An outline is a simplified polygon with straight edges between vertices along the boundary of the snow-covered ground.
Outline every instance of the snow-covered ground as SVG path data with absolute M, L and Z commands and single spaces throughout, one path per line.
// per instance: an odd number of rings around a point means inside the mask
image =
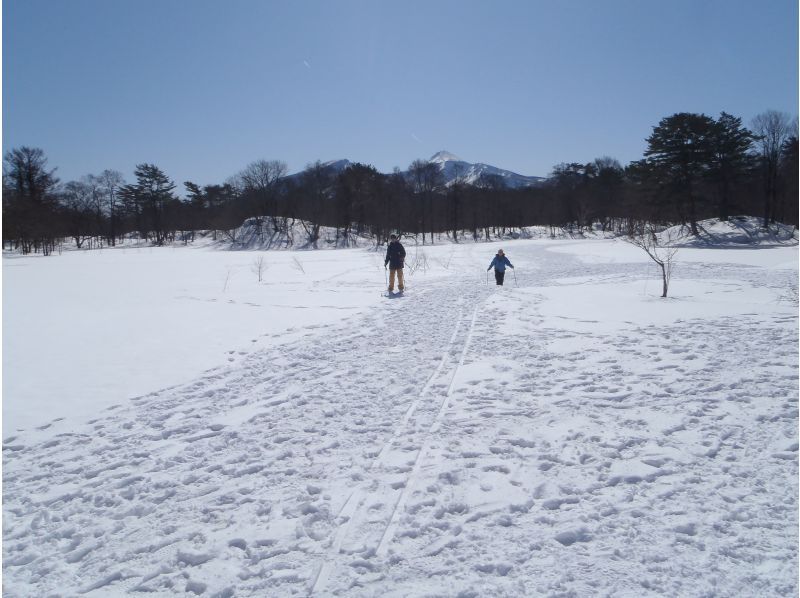
M 382 255 L 366 249 L 319 252 L 227 252 L 197 249 L 112 250 L 4 260 L 3 585 L 7 596 L 87 595 L 318 596 L 796 596 L 798 568 L 798 247 L 681 248 L 668 299 L 660 299 L 661 285 L 655 266 L 639 248 L 614 240 L 533 240 L 501 244 L 516 267 L 503 288 L 487 285 L 485 270 L 499 243 L 409 247 L 409 261 L 417 266 L 404 297 L 384 299 Z M 251 266 L 261 256 L 268 266 L 261 284 Z
M 108 249 L 95 252 L 67 252 L 57 257 L 4 257 L 3 303 L 4 437 L 20 428 L 29 428 L 66 415 L 90 418 L 104 408 L 157 389 L 185 382 L 216 366 L 233 364 L 254 350 L 290 340 L 374 305 L 377 293 L 375 285 L 383 282 L 382 255 L 366 252 L 238 252 L 183 248 Z M 256 262 L 263 257 L 262 279 L 259 284 Z

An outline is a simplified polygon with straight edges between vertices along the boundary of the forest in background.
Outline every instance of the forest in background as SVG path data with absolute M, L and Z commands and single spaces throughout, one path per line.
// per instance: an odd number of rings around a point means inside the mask
M 158 246 L 178 241 L 190 244 L 198 231 L 212 231 L 215 236 L 235 243 L 242 223 L 251 218 L 264 246 L 317 248 L 323 227 L 335 229 L 335 245 L 349 247 L 355 237 L 371 237 L 378 246 L 392 233 L 414 236 L 424 244 L 443 234 L 455 240 L 501 237 L 511 230 L 536 225 L 579 232 L 594 228 L 631 235 L 649 226 L 686 225 L 697 235 L 697 221 L 743 214 L 760 216 L 766 228 L 774 222 L 798 226 L 798 143 L 797 120 L 784 113 L 768 111 L 758 115 L 747 129 L 739 118 L 724 112 L 717 118 L 695 113 L 678 113 L 662 119 L 649 135 L 644 157 L 625 166 L 612 157 L 600 157 L 588 163 L 562 163 L 555 166 L 547 179 L 533 186 L 514 189 L 506 187 L 501 176 L 485 176 L 469 185 L 461 177 L 445 182 L 438 164 L 416 159 L 407 170 L 383 174 L 370 165 L 357 163 L 343 168 L 317 161 L 298 174 L 288 175 L 287 165 L 279 160 L 256 160 L 222 183 L 201 186 L 190 181 L 183 182 L 184 197 L 177 195 L 178 185 L 154 163 L 136 164 L 134 182 L 126 181 L 120 171 L 110 170 L 61 183 L 42 149 L 23 146 L 7 151 L 3 163 L 3 250 L 49 254 L 67 241 L 79 248 L 111 247 L 131 236 Z

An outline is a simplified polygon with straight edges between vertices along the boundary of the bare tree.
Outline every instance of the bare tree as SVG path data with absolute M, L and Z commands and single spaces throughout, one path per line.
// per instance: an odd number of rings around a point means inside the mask
M 624 186 L 624 170 L 619 161 L 609 156 L 603 156 L 592 161 L 594 175 L 591 180 L 592 190 L 596 195 L 596 204 L 603 231 L 611 229 L 614 209 L 619 204 Z
M 309 164 L 301 176 L 301 189 L 303 218 L 301 222 L 306 234 L 308 246 L 316 249 L 320 234 L 322 223 L 323 209 L 330 195 L 333 176 L 332 171 L 319 161 Z
M 791 223 L 798 227 L 798 198 L 800 194 L 797 187 L 800 180 L 798 173 L 799 154 L 798 149 L 798 122 L 795 118 L 792 127 L 792 134 L 784 144 L 780 172 L 782 193 L 783 197 L 777 212 L 777 218 L 784 223 Z
M 103 222 L 104 218 L 103 209 L 103 196 L 102 183 L 99 177 L 92 174 L 88 174 L 81 178 L 81 182 L 85 185 L 89 192 L 89 203 L 87 215 L 87 225 L 84 232 L 88 235 L 89 248 L 92 248 L 95 243 L 102 248 L 103 241 Z
M 258 160 L 248 165 L 238 176 L 244 195 L 250 198 L 256 210 L 256 214 L 259 218 L 259 226 L 261 222 L 260 217 L 269 217 L 272 225 L 273 236 L 278 229 L 278 182 L 288 173 L 288 167 L 286 163 L 278 160 Z
M 792 132 L 791 117 L 787 114 L 773 110 L 769 110 L 755 117 L 752 122 L 752 127 L 757 139 L 764 175 L 765 194 L 763 227 L 767 228 L 774 219 L 774 212 L 777 201 L 779 170 L 782 149 Z
M 41 251 L 48 256 L 55 247 L 58 225 L 56 211 L 55 191 L 59 182 L 54 169 L 49 169 L 45 155 L 42 149 L 23 146 L 9 151 L 4 155 L 3 164 L 3 236 L 21 248 L 24 254 Z
M 92 220 L 95 214 L 95 197 L 92 186 L 84 179 L 83 181 L 71 181 L 66 183 L 61 194 L 61 203 L 65 212 L 67 231 L 74 241 L 78 249 L 82 249 L 84 241 L 88 238 Z
M 267 189 L 274 185 L 281 178 L 286 175 L 288 168 L 285 162 L 277 160 L 258 160 L 248 165 L 240 174 L 245 185 L 253 188 L 262 189 Z
M 292 260 L 292 264 L 291 262 L 290 267 L 299 271 L 303 274 L 305 274 L 305 271 L 303 265 L 297 258 L 298 257 L 293 257 Z
M 427 256 L 424 250 L 419 250 L 417 246 L 411 259 L 406 261 L 405 265 L 408 271 L 409 275 L 413 275 L 415 272 L 419 271 L 426 273 L 428 269 L 428 261 Z
M 452 233 L 452 238 L 455 243 L 459 243 L 458 234 L 461 222 L 461 210 L 467 184 L 465 174 L 464 167 L 461 162 L 454 162 L 452 170 L 453 174 L 453 178 L 450 184 L 446 195 L 448 202 L 448 208 L 450 220 L 450 229 Z
M 109 220 L 109 226 L 108 241 L 113 247 L 116 242 L 117 226 L 116 228 L 118 218 L 117 211 L 117 206 L 119 199 L 118 193 L 121 187 L 126 183 L 122 173 L 115 170 L 105 169 L 97 178 L 99 179 L 104 205 L 104 209 L 108 216 Z
M 263 254 L 255 259 L 252 265 L 251 269 L 253 273 L 257 274 L 259 284 L 263 279 L 263 275 L 267 268 L 267 265 Z
M 646 226 L 626 239 L 631 244 L 645 251 L 650 258 L 659 266 L 662 275 L 663 291 L 661 297 L 666 299 L 675 257 L 677 253 L 677 248 L 661 244 L 657 234 L 652 226 Z
M 412 189 L 418 200 L 418 210 L 419 222 L 423 238 L 423 246 L 425 242 L 425 236 L 426 228 L 430 233 L 430 239 L 432 245 L 434 228 L 433 217 L 433 197 L 443 184 L 443 175 L 438 165 L 429 161 L 415 160 L 409 168 Z

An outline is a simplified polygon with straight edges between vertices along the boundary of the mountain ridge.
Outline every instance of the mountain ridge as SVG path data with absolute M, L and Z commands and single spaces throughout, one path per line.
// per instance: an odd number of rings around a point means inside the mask
M 509 188 L 518 188 L 535 186 L 544 181 L 545 177 L 523 175 L 503 168 L 479 162 L 473 163 L 468 162 L 445 150 L 441 150 L 433 155 L 428 161 L 438 165 L 444 176 L 446 185 L 450 186 L 459 180 L 464 183 L 473 185 L 483 180 L 488 182 L 493 181 Z
M 479 162 L 471 163 L 446 150 L 441 150 L 432 155 L 427 161 L 438 166 L 443 176 L 445 186 L 451 186 L 459 181 L 465 184 L 474 185 L 483 181 L 502 185 L 512 189 L 535 186 L 545 181 L 546 177 L 524 175 L 495 166 Z M 323 167 L 328 168 L 338 173 L 355 163 L 347 159 L 337 159 L 321 163 Z M 409 171 L 405 170 L 400 173 L 407 176 Z M 296 176 L 302 173 L 297 173 L 289 176 Z

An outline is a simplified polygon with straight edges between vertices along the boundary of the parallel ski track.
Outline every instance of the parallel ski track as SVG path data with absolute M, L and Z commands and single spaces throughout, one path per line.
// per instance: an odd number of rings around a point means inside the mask
M 310 592 L 312 595 L 323 592 L 334 569 L 341 547 L 351 528 L 357 512 L 361 509 L 369 495 L 367 488 L 372 484 L 373 478 L 357 486 L 350 495 L 337 516 L 342 522 L 333 533 L 330 548 L 326 557 L 319 569 Z M 459 361 L 456 365 L 450 378 L 446 395 L 442 402 L 432 425 L 426 433 L 424 442 L 417 454 L 414 465 L 406 481 L 404 489 L 393 510 L 376 551 L 378 555 L 384 554 L 397 523 L 398 518 L 407 500 L 408 490 L 412 486 L 421 462 L 421 456 L 427 447 L 430 435 L 438 425 L 449 399 L 458 368 L 463 364 L 463 360 L 470 342 L 477 312 L 477 306 L 473 313 L 466 339 Z M 405 431 L 408 424 L 418 407 L 429 394 L 434 381 L 440 377 L 464 322 L 463 308 L 460 308 L 452 334 L 443 352 L 438 365 L 405 413 L 403 419 L 383 446 L 369 467 L 369 471 L 374 471 L 384 460 L 396 439 Z
M 433 423 L 426 434 L 424 442 L 417 455 L 414 465 L 401 494 L 394 508 L 388 524 L 376 550 L 376 556 L 385 556 L 389 544 L 394 535 L 398 520 L 404 509 L 409 496 L 414 485 L 420 469 L 429 448 L 431 438 L 440 427 L 442 418 L 448 407 L 459 368 L 463 365 L 465 357 L 470 345 L 478 310 L 478 305 L 473 311 L 469 329 L 459 360 L 454 369 L 447 391 Z
M 33 445 L 14 455 L 14 474 L 6 480 L 11 488 L 42 488 L 25 470 L 25 464 L 52 457 L 57 450 L 79 455 L 70 470 L 52 470 L 51 486 L 71 485 L 78 488 L 54 511 L 85 527 L 113 518 L 125 523 L 103 535 L 103 550 L 127 550 L 131 542 L 143 544 L 128 562 L 132 575 L 128 578 L 108 581 L 88 558 L 77 566 L 56 568 L 58 582 L 43 582 L 40 589 L 56 587 L 55 583 L 77 584 L 66 593 L 79 592 L 83 579 L 100 576 L 94 583 L 117 584 L 119 592 L 148 587 L 147 568 L 162 561 L 149 547 L 155 530 L 164 521 L 164 506 L 129 518 L 130 505 L 169 505 L 174 516 L 186 521 L 197 516 L 200 506 L 223 496 L 229 482 L 249 477 L 248 468 L 264 466 L 256 458 L 244 461 L 224 444 L 235 440 L 237 446 L 265 446 L 261 423 L 302 408 L 310 401 L 306 390 L 314 390 L 311 400 L 322 395 L 322 385 L 354 391 L 356 381 L 365 377 L 355 365 L 368 352 L 380 351 L 387 374 L 404 383 L 407 367 L 395 337 L 415 323 L 409 343 L 423 342 L 427 360 L 412 359 L 413 367 L 433 367 L 433 373 L 423 379 L 418 369 L 413 377 L 421 387 L 385 391 L 386 407 L 395 407 L 400 400 L 412 399 L 393 425 L 384 427 L 385 435 L 363 462 L 364 479 L 352 489 L 338 512 L 329 519 L 327 536 L 309 535 L 304 557 L 317 560 L 317 567 L 304 581 L 304 592 L 328 594 L 344 568 L 348 543 L 362 538 L 369 542 L 366 552 L 386 554 L 428 453 L 457 386 L 458 373 L 471 343 L 478 311 L 468 312 L 481 294 L 458 281 L 419 289 L 411 301 L 388 304 L 386 309 L 357 321 L 357 331 L 351 332 L 353 326 L 307 327 L 287 342 L 250 354 L 231 366 L 221 366 L 188 383 L 133 398 L 129 406 L 104 414 L 87 424 L 92 427 L 81 436 L 62 435 L 56 448 Z M 32 537 L 44 547 L 43 560 L 59 563 L 61 549 L 52 539 L 65 523 L 54 520 L 24 536 L 26 542 Z M 126 473 L 134 499 L 119 500 L 109 508 L 87 500 L 105 492 L 114 498 L 129 490 L 116 485 Z M 366 519 L 366 503 L 385 490 L 386 508 L 378 520 Z M 34 498 L 20 501 L 19 511 L 32 515 L 43 503 Z M 263 585 L 242 586 L 243 595 L 262 595 Z M 402 471 L 389 472 L 400 458 L 413 458 Z M 395 476 L 405 485 L 387 489 L 387 475 Z M 179 576 L 178 566 L 171 566 L 158 575 Z M 260 478 L 254 475 L 254 482 L 240 484 L 248 489 L 259 486 Z M 360 436 L 348 438 L 354 448 L 362 447 Z M 138 486 L 134 466 L 146 477 Z M 432 343 L 448 338 L 438 351 Z M 401 446 L 406 438 L 413 440 L 413 447 Z M 3 459 L 12 459 L 8 449 Z M 183 541 L 177 538 L 165 547 Z M 233 470 L 241 465 L 242 475 Z

